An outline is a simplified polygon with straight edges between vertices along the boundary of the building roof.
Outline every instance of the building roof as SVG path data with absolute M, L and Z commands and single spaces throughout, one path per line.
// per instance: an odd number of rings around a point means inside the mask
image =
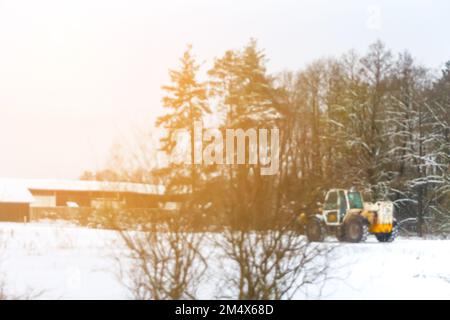
M 0 203 L 30 203 L 34 201 L 34 199 L 31 193 L 25 186 L 21 184 L 16 182 L 0 180 Z
M 67 180 L 17 179 L 0 179 L 0 186 L 5 186 L 5 190 L 8 188 L 14 188 L 18 191 L 22 189 L 28 191 L 63 191 L 86 192 L 114 192 L 131 193 L 147 195 L 163 195 L 165 192 L 165 187 L 161 185 L 142 184 L 122 182 L 109 182 L 89 181 Z
M 80 191 L 103 192 L 125 192 L 141 194 L 153 194 L 160 195 L 164 194 L 165 190 L 164 186 L 158 185 L 143 184 L 123 182 L 111 182 L 68 180 L 23 180 L 23 184 L 30 190 L 45 190 L 68 191 Z

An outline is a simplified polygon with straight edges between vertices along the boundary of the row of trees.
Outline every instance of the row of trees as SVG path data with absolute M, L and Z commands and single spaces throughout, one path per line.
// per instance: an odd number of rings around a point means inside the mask
M 268 73 L 265 66 L 266 56 L 252 39 L 243 49 L 226 51 L 223 56 L 216 59 L 206 74 L 206 81 L 200 81 L 199 69 L 189 47 L 181 59 L 181 69 L 170 71 L 171 85 L 164 88 L 168 94 L 162 100 L 169 113 L 158 119 L 156 125 L 168 131 L 161 144 L 168 157 L 174 156 L 173 134 L 180 129 L 187 129 L 193 138 L 195 121 L 203 121 L 206 127 L 213 117 L 220 128 L 280 128 L 280 168 L 277 175 L 268 177 L 260 175 L 260 165 L 210 165 L 206 166 L 173 164 L 156 173 L 165 177 L 173 190 L 190 186 L 193 191 L 190 207 L 214 209 L 208 219 L 224 222 L 237 228 L 260 227 L 279 218 L 284 211 L 296 212 L 298 204 L 312 204 L 322 197 L 322 192 L 328 188 L 357 186 L 375 199 L 390 199 L 395 201 L 399 216 L 418 217 L 418 234 L 422 234 L 425 220 L 439 221 L 438 226 L 443 227 L 449 216 L 450 112 L 450 61 L 439 76 L 417 63 L 408 51 L 395 55 L 379 41 L 371 45 L 363 56 L 351 51 L 339 58 L 318 59 L 297 72 L 284 72 L 275 76 Z M 191 138 L 192 161 L 195 146 Z

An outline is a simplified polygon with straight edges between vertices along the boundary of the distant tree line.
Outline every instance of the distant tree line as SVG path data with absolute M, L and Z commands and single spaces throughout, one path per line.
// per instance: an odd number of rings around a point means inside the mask
M 340 57 L 321 59 L 311 62 L 299 71 L 287 71 L 275 75 L 267 73 L 265 52 L 259 49 L 254 39 L 240 50 L 230 50 L 214 60 L 210 68 L 204 72 L 196 62 L 190 46 L 181 59 L 179 69 L 170 71 L 171 84 L 164 87 L 167 94 L 162 101 L 168 112 L 157 120 L 156 125 L 166 130 L 167 134 L 162 141 L 162 149 L 170 159 L 175 149 L 173 134 L 177 129 L 187 129 L 193 137 L 194 121 L 203 121 L 206 127 L 212 117 L 222 130 L 229 128 L 280 128 L 280 170 L 276 176 L 261 176 L 259 164 L 239 165 L 194 165 L 172 164 L 151 172 L 152 176 L 162 178 L 172 191 L 190 189 L 192 194 L 191 201 L 185 207 L 199 209 L 200 216 L 223 225 L 229 225 L 238 228 L 259 228 L 291 213 L 296 213 L 304 204 L 312 208 L 328 188 L 354 186 L 365 192 L 371 200 L 389 199 L 395 202 L 398 218 L 417 218 L 417 231 L 421 236 L 427 223 L 438 231 L 449 231 L 450 203 L 450 60 L 439 74 L 417 62 L 409 52 L 394 54 L 380 41 L 373 43 L 363 55 L 351 50 Z

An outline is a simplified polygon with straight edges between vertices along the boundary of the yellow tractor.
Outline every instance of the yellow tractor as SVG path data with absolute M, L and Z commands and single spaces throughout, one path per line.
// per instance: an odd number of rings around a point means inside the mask
M 299 222 L 305 229 L 308 240 L 312 242 L 322 242 L 327 234 L 335 234 L 338 240 L 355 243 L 366 241 L 369 234 L 374 234 L 378 241 L 383 242 L 393 242 L 398 233 L 398 225 L 394 217 L 394 207 L 392 202 L 386 201 L 382 201 L 374 203 L 364 203 L 363 198 L 360 192 L 353 189 L 349 190 L 341 189 L 332 189 L 327 192 L 324 203 L 318 213 L 310 215 L 303 213 L 299 216 Z

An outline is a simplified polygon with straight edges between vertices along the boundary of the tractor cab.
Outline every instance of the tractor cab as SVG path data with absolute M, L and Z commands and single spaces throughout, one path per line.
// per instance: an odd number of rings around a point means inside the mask
M 351 211 L 361 211 L 364 205 L 361 193 L 357 191 L 353 190 L 335 189 L 329 190 L 326 195 L 325 200 L 323 207 L 323 215 L 325 220 L 328 225 L 333 225 L 338 226 L 343 222 L 346 215 L 348 213 Z

